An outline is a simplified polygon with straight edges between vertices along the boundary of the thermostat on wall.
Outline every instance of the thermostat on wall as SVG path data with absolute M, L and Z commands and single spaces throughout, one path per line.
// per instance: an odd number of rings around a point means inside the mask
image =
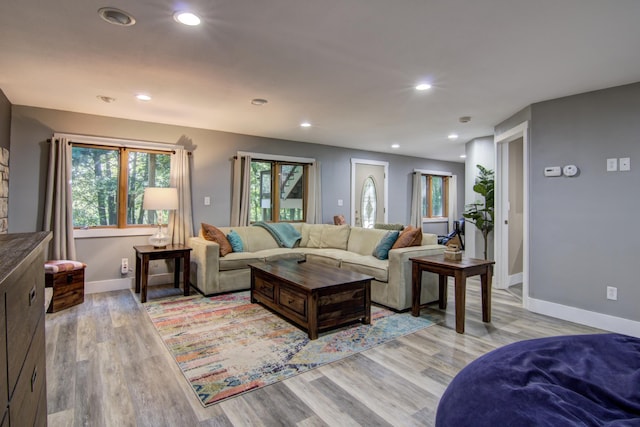
M 557 166 L 553 167 L 545 167 L 544 172 L 544 176 L 547 177 L 557 177 L 562 175 L 561 167 Z

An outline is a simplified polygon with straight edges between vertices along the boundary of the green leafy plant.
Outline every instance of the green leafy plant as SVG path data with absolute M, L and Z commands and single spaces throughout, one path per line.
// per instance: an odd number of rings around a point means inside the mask
M 481 196 L 483 200 L 466 205 L 466 210 L 463 214 L 463 217 L 476 226 L 483 236 L 484 242 L 484 259 L 487 260 L 488 237 L 494 228 L 494 171 L 486 168 L 480 165 L 476 165 L 479 170 L 479 174 L 475 181 L 473 190 Z

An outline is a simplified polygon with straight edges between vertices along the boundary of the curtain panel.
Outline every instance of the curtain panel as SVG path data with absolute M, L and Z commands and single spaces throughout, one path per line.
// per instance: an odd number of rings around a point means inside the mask
M 245 226 L 249 225 L 250 201 L 251 163 L 251 156 L 248 155 L 244 156 L 237 155 L 234 161 L 231 211 L 230 226 Z
M 170 186 L 177 188 L 178 196 L 178 209 L 170 213 L 168 231 L 169 236 L 171 236 L 173 244 L 186 244 L 188 239 L 193 236 L 193 226 L 191 188 L 190 161 L 189 153 L 184 148 L 177 148 L 171 157 L 170 172 Z
M 76 260 L 76 252 L 73 234 L 72 199 L 71 184 L 72 148 L 67 138 L 58 138 L 54 135 L 50 145 L 48 171 L 45 196 L 45 208 L 43 226 L 43 231 L 52 231 L 53 235 L 49 250 L 48 258 L 58 260 Z

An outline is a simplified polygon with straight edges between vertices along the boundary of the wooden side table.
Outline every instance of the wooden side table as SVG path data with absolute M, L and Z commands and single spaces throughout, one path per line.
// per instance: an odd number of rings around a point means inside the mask
M 444 255 L 411 258 L 412 264 L 412 315 L 417 318 L 420 313 L 420 299 L 422 284 L 422 270 L 439 274 L 439 309 L 446 309 L 447 301 L 447 277 L 452 275 L 455 279 L 455 305 L 456 333 L 464 333 L 465 321 L 466 278 L 475 275 L 481 275 L 482 322 L 491 322 L 491 287 L 492 271 L 495 261 L 470 258 L 465 258 L 456 261 L 444 259 Z
M 149 261 L 153 260 L 168 259 L 175 259 L 174 276 L 174 286 L 178 289 L 180 280 L 180 260 L 182 259 L 184 263 L 183 270 L 183 280 L 184 296 L 190 295 L 190 284 L 189 280 L 190 272 L 190 254 L 191 248 L 180 244 L 171 244 L 163 248 L 156 248 L 152 245 L 134 246 L 136 253 L 135 292 L 140 294 L 140 299 L 142 303 L 146 302 L 149 266 Z

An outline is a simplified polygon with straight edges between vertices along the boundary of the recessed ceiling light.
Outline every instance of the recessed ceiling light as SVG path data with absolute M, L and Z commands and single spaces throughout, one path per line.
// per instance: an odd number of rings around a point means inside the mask
M 466 154 L 463 154 L 458 157 L 465 159 L 463 158 L 466 158 Z
M 425 83 L 420 83 L 422 84 L 418 84 L 415 88 L 417 90 L 422 91 L 430 89 L 432 87 L 431 84 Z
M 268 103 L 268 100 L 259 98 L 256 98 L 251 100 L 251 104 L 253 105 L 260 106 L 264 105 Z
M 454 140 L 458 139 L 459 135 L 455 133 L 451 133 L 448 135 L 448 139 L 450 140 Z
M 308 122 L 304 122 L 299 125 L 302 127 L 311 127 L 311 123 Z
M 198 16 L 190 12 L 178 11 L 173 14 L 175 20 L 180 23 L 189 26 L 195 26 L 199 25 L 201 21 Z
M 122 26 L 130 26 L 134 25 L 136 21 L 134 17 L 128 13 L 119 9 L 111 7 L 105 7 L 98 10 L 98 14 L 102 19 L 111 24 Z
M 143 101 L 150 101 L 152 97 L 146 94 L 137 94 L 136 97 L 138 100 Z
M 396 149 L 397 149 L 401 146 L 397 143 L 395 143 L 391 145 L 391 148 Z
M 116 99 L 112 97 L 99 95 L 96 97 L 106 103 L 110 103 L 115 101 Z

